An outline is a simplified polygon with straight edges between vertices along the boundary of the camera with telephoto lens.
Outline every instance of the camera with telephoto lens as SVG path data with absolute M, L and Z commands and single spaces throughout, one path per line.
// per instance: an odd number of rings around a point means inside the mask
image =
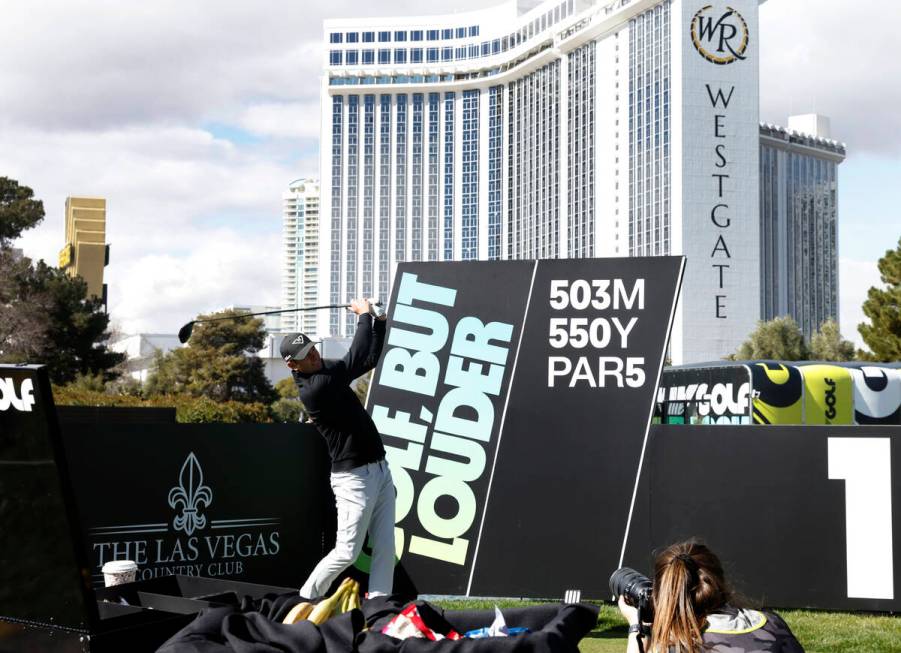
M 653 585 L 651 580 L 639 572 L 627 567 L 622 567 L 614 572 L 609 579 L 609 586 L 614 596 L 623 596 L 626 603 L 638 610 L 639 623 L 649 623 L 653 621 L 653 614 L 654 610 L 652 593 Z

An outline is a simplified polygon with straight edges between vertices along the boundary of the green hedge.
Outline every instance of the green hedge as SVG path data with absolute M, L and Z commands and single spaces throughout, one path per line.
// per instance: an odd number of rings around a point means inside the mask
M 250 423 L 271 422 L 272 418 L 268 407 L 261 403 L 245 403 L 233 401 L 218 401 L 205 397 L 193 397 L 178 395 L 168 395 L 144 399 L 136 396 L 111 394 L 69 386 L 53 387 L 55 405 L 66 406 L 107 406 L 130 407 L 174 407 L 176 411 L 176 420 L 181 423 Z

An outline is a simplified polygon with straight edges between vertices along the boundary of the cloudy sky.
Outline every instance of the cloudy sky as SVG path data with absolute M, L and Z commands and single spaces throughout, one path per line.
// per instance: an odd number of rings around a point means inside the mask
M 96 195 L 108 198 L 110 312 L 122 332 L 172 332 L 198 312 L 233 304 L 278 304 L 280 293 L 280 195 L 289 180 L 318 174 L 318 94 L 323 18 L 456 12 L 481 6 L 485 0 L 383 0 L 379 3 L 339 0 L 319 4 L 301 0 L 119 2 L 115 0 L 5 0 L 0 39 L 0 172 L 32 187 L 45 205 L 47 219 L 18 243 L 28 255 L 54 261 L 64 239 L 64 200 L 67 195 Z M 833 137 L 848 144 L 848 159 L 840 166 L 840 231 L 841 317 L 844 336 L 860 342 L 855 329 L 867 288 L 879 282 L 875 262 L 901 234 L 901 59 L 885 55 L 901 19 L 901 3 L 876 0 L 770 0 L 761 7 L 761 120 L 785 125 L 788 114 L 817 112 L 831 116 Z

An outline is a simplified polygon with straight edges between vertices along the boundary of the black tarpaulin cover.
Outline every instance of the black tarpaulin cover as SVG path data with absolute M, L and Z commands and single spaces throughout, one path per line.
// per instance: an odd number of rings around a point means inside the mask
M 257 602 L 246 601 L 241 607 L 225 607 L 205 610 L 191 623 L 164 644 L 157 653 L 345 653 L 351 651 L 368 653 L 577 653 L 579 641 L 596 625 L 598 608 L 584 604 L 571 605 L 551 604 L 502 610 L 509 627 L 527 627 L 531 633 L 504 638 L 496 638 L 432 641 L 424 639 L 397 640 L 379 632 L 386 623 L 411 602 L 399 596 L 385 597 L 364 601 L 362 608 L 330 619 L 319 627 L 307 622 L 284 626 L 280 621 L 300 599 L 296 594 L 269 596 Z M 437 606 L 418 600 L 424 621 L 437 632 L 451 628 L 461 633 L 489 625 L 495 616 L 493 610 L 463 611 L 443 610 Z

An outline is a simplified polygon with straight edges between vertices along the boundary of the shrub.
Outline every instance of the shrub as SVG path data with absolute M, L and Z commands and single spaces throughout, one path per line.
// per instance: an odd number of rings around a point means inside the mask
M 272 416 L 276 422 L 291 423 L 299 422 L 304 412 L 302 403 L 298 400 L 283 398 L 273 403 L 271 407 Z
M 248 403 L 232 401 L 215 401 L 206 397 L 194 397 L 174 395 L 163 395 L 146 399 L 128 395 L 113 395 L 77 386 L 53 387 L 55 404 L 63 406 L 109 406 L 132 407 L 174 407 L 176 411 L 176 420 L 181 423 L 256 423 L 272 421 L 268 407 L 261 403 Z

